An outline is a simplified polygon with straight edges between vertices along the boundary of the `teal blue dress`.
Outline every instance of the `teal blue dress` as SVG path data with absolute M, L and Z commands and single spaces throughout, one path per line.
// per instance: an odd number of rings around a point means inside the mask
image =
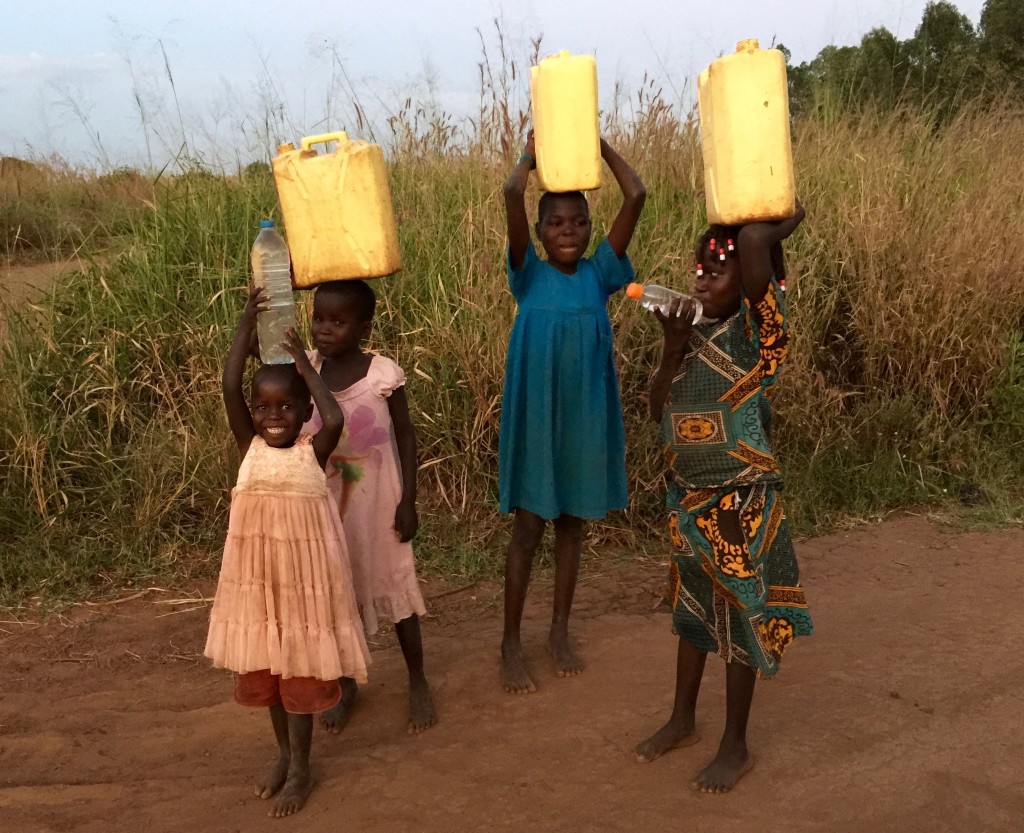
M 502 406 L 499 445 L 500 510 L 508 513 L 520 507 L 549 520 L 564 514 L 589 519 L 600 519 L 609 511 L 627 507 L 624 430 L 607 298 L 635 279 L 628 256 L 617 256 L 606 239 L 601 242 L 590 259 L 581 259 L 574 275 L 566 275 L 539 258 L 530 242 L 521 269 L 508 268 L 509 285 L 519 307 L 509 342 Z

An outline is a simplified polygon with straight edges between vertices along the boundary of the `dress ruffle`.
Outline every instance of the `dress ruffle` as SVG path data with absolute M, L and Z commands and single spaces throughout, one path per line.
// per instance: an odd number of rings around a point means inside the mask
M 342 526 L 322 484 L 320 494 L 286 489 L 297 484 L 283 480 L 275 490 L 250 489 L 243 481 L 234 490 L 224 555 L 205 650 L 214 665 L 242 673 L 264 670 L 286 677 L 309 677 L 326 680 L 347 676 L 366 681 L 369 656 L 358 612 Z M 255 450 L 255 457 L 279 454 L 293 449 L 268 449 L 257 436 L 253 442 L 264 446 Z M 311 449 L 307 449 L 315 469 L 319 471 Z

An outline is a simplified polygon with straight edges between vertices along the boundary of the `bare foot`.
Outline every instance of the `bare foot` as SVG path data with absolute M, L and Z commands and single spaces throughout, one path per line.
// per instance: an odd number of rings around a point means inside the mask
M 634 752 L 637 761 L 643 763 L 651 762 L 672 749 L 690 746 L 699 742 L 700 736 L 695 732 L 692 719 L 684 721 L 674 721 L 670 719 L 666 724 L 653 735 L 636 746 Z
M 425 677 L 421 677 L 416 680 L 410 680 L 410 719 L 407 730 L 408 734 L 416 734 L 430 728 L 436 723 L 437 717 L 429 686 Z
M 526 670 L 522 653 L 521 644 L 511 645 L 502 644 L 501 671 L 502 680 L 505 691 L 512 693 L 531 693 L 536 691 L 536 687 Z
M 339 734 L 349 722 L 358 694 L 358 686 L 355 680 L 343 677 L 340 681 L 341 687 L 341 698 L 335 706 L 321 713 L 320 722 L 324 729 L 333 734 Z
M 703 770 L 696 777 L 690 786 L 699 791 L 705 793 L 724 793 L 729 791 L 743 775 L 747 773 L 753 767 L 754 761 L 753 756 L 749 755 L 744 744 L 737 744 L 726 746 L 722 744 L 714 760 Z
M 284 817 L 295 813 L 302 809 L 312 790 L 313 782 L 308 774 L 297 775 L 293 773 L 286 781 L 274 808 L 267 814 L 272 817 Z
M 287 777 L 289 766 L 289 758 L 283 757 L 279 757 L 272 767 L 269 774 L 262 784 L 256 786 L 255 793 L 258 798 L 264 799 L 268 799 L 274 795 L 281 789 L 285 782 Z
M 574 676 L 580 674 L 584 669 L 584 665 L 575 652 L 570 643 L 567 633 L 552 632 L 549 637 L 549 651 L 553 657 L 557 676 L 562 677 Z

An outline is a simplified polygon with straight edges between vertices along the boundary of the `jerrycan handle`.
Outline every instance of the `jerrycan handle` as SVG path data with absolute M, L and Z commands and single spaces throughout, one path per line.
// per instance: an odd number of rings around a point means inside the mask
M 343 143 L 348 141 L 347 131 L 339 131 L 329 133 L 315 135 L 302 138 L 300 143 L 303 151 L 309 151 L 313 144 L 327 143 L 335 140 L 339 143 Z

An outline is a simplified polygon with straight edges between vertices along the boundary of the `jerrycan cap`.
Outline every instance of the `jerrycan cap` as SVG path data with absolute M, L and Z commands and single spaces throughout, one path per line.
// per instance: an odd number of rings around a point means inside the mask
M 753 52 L 759 50 L 759 42 L 757 38 L 743 39 L 737 43 L 736 50 L 737 53 L 742 52 Z
M 271 228 L 275 228 L 275 222 L 270 219 L 265 219 L 260 221 L 260 229 Z

